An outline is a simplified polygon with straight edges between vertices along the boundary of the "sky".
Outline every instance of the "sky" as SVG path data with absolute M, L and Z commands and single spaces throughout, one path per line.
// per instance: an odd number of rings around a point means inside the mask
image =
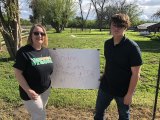
M 143 14 L 141 15 L 141 19 L 150 20 L 152 15 L 158 11 L 159 9 L 160 11 L 160 0 L 138 0 L 138 3 L 143 11 Z
M 28 5 L 27 0 L 20 0 L 19 4 L 20 10 L 20 17 L 24 19 L 29 19 L 29 15 L 33 14 L 32 13 L 30 8 L 29 7 L 29 3 Z
M 142 15 L 139 17 L 143 20 L 153 20 L 153 18 L 151 18 L 152 15 L 158 11 L 156 10 L 160 10 L 160 0 L 137 0 L 137 2 L 140 7 L 143 11 Z M 29 19 L 29 15 L 31 15 L 31 11 L 28 6 L 30 6 L 25 2 L 28 0 L 20 0 L 20 4 L 21 18 L 25 19 Z M 89 6 L 88 4 L 89 0 L 83 0 L 83 7 L 86 8 L 88 8 Z M 94 17 L 95 15 L 94 13 L 90 13 L 90 15 L 88 19 L 93 19 L 93 15 Z M 133 2 L 135 0 L 126 0 L 129 2 Z M 86 13 L 88 10 L 86 9 Z M 157 20 L 155 19 L 154 19 L 155 21 Z

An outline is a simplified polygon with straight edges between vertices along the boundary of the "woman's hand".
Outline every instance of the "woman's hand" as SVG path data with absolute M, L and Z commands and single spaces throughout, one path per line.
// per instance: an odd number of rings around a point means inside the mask
M 30 88 L 27 92 L 27 93 L 30 98 L 30 99 L 35 100 L 37 99 L 39 95 L 33 90 L 31 89 Z

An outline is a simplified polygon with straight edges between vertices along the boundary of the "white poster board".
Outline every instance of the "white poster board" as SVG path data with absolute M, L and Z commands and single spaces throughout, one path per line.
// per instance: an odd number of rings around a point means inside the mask
M 98 50 L 88 49 L 57 49 L 53 50 L 49 50 L 51 51 L 51 56 L 53 60 L 53 66 L 54 64 L 53 73 L 51 76 L 52 83 L 51 83 L 53 88 L 68 88 L 87 89 L 96 89 L 99 87 L 100 69 L 99 52 Z

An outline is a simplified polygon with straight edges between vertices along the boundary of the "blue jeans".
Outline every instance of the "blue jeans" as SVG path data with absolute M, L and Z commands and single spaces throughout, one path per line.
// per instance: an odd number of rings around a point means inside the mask
M 105 110 L 110 104 L 113 99 L 115 99 L 115 102 L 116 100 L 119 116 L 119 120 L 129 120 L 130 116 L 129 107 L 129 105 L 125 105 L 123 102 L 124 98 L 123 97 L 119 97 L 113 96 L 108 93 L 103 91 L 100 89 L 99 88 L 96 104 L 96 109 L 95 113 L 94 120 L 103 120 Z

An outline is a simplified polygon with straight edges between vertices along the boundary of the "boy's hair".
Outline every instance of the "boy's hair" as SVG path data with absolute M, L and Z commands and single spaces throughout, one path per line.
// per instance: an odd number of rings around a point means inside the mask
M 122 27 L 129 28 L 131 24 L 129 16 L 126 14 L 120 13 L 118 14 L 114 14 L 111 18 L 111 23 L 109 24 L 113 23 L 117 25 L 118 27 Z

